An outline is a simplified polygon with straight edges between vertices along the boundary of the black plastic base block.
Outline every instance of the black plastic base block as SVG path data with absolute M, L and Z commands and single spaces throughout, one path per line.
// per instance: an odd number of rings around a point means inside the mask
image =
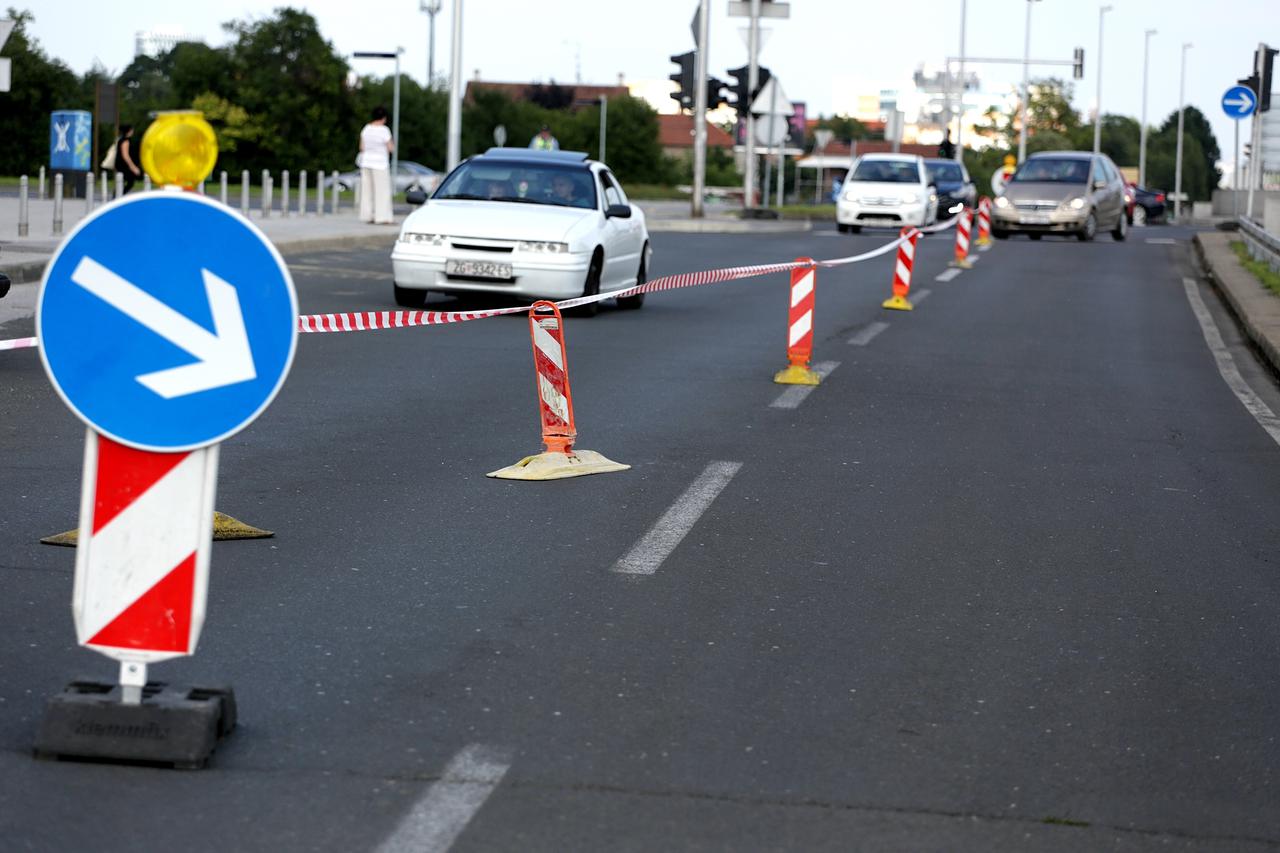
M 78 680 L 48 700 L 34 751 L 37 758 L 158 764 L 183 769 L 205 768 L 218 740 L 230 734 L 236 724 L 236 701 L 231 687 L 205 688 L 177 687 L 160 682 L 149 682 L 144 689 L 141 704 L 123 705 L 120 686 Z

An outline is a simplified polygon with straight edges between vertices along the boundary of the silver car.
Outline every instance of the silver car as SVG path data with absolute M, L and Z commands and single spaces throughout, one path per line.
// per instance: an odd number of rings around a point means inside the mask
M 444 177 L 438 172 L 416 162 L 401 160 L 398 164 L 394 193 L 403 193 L 416 186 L 429 194 L 434 191 Z M 341 192 L 353 190 L 360 180 L 360 172 L 357 170 L 336 175 L 336 181 Z M 324 185 L 326 189 L 332 187 L 334 178 L 325 178 Z
M 1025 233 L 1035 241 L 1045 233 L 1076 235 L 1080 241 L 1092 240 L 1100 230 L 1108 230 L 1117 241 L 1126 239 L 1128 223 L 1125 206 L 1124 183 L 1118 169 L 1108 156 L 1075 151 L 1054 151 L 1033 154 L 1019 167 L 993 205 L 991 226 L 994 238 L 1003 239 L 1014 233 Z

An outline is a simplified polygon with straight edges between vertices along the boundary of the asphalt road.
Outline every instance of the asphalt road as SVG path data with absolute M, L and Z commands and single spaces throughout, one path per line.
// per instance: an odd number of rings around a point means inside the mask
M 76 525 L 83 430 L 52 392 L 34 350 L 1 353 L 0 595 L 0 837 L 6 850 L 380 850 L 683 850 L 1270 850 L 1280 847 L 1279 531 L 1280 449 L 1222 380 L 1183 283 L 1207 302 L 1245 379 L 1275 412 L 1280 399 L 1194 271 L 1184 229 L 1137 230 L 1129 242 L 1002 241 L 971 270 L 943 283 L 950 236 L 921 242 L 911 314 L 885 311 L 893 256 L 818 274 L 815 362 L 836 363 L 823 385 L 785 409 L 771 375 L 785 365 L 787 284 L 781 275 L 657 295 L 638 313 L 611 309 L 566 324 L 580 446 L 634 466 L 630 471 L 549 483 L 496 482 L 483 475 L 540 449 L 527 326 L 518 316 L 429 329 L 303 336 L 290 380 L 262 419 L 223 446 L 218 508 L 278 534 L 274 540 L 215 544 L 208 618 L 197 656 L 153 667 L 159 679 L 234 684 L 242 722 L 204 772 L 34 761 L 30 751 L 45 699 L 77 675 L 112 680 L 115 664 L 75 645 L 69 605 L 74 554 L 36 541 Z M 804 235 L 656 235 L 654 274 L 866 251 L 886 236 Z M 378 252 L 292 256 L 303 312 L 391 309 L 388 259 Z M 657 568 L 648 576 L 615 572 L 618 561 L 641 550 Z M 0 328 L 0 338 L 31 334 L 25 320 Z

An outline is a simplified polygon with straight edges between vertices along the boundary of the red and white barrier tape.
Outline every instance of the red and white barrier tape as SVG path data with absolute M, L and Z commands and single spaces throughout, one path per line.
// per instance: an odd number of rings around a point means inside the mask
M 448 324 L 528 312 L 528 305 L 487 310 L 449 312 L 435 311 L 385 311 L 303 315 L 298 318 L 298 332 L 303 333 L 322 333 L 364 331 Z M 608 299 L 731 281 L 773 274 L 811 265 L 795 261 L 781 263 L 735 267 L 665 276 L 621 290 L 569 299 L 554 303 L 562 310 Z M 867 261 L 895 250 L 906 237 L 901 236 L 868 252 L 857 255 L 815 262 L 811 266 L 830 268 Z M 39 346 L 35 337 L 0 342 L 0 350 Z M 928 233 L 943 230 L 954 225 L 958 216 L 944 222 L 918 230 Z

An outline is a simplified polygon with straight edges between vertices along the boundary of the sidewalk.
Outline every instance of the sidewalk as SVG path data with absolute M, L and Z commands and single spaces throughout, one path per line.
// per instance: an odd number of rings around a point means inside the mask
M 1280 298 L 1264 288 L 1254 275 L 1242 267 L 1229 244 L 1240 237 L 1234 233 L 1215 231 L 1197 233 L 1194 238 L 1195 247 L 1204 267 L 1223 296 L 1247 336 L 1263 355 L 1274 372 L 1280 374 Z
M 398 227 L 369 225 L 358 221 L 348 196 L 338 213 L 281 216 L 278 211 L 264 220 L 260 209 L 250 211 L 250 217 L 282 253 L 349 248 L 385 248 L 390 251 L 398 233 Z M 52 234 L 53 200 L 31 200 L 29 204 L 29 236 L 18 237 L 18 204 L 16 198 L 0 199 L 0 271 L 8 275 L 15 284 L 38 282 L 48 261 L 62 240 L 86 214 L 84 199 L 68 199 L 63 202 L 63 229 L 61 237 Z M 690 203 L 685 201 L 635 202 L 645 213 L 650 233 L 775 233 L 807 231 L 813 227 L 809 221 L 764 220 L 741 220 L 736 217 L 737 207 L 719 204 L 707 205 L 705 218 L 696 220 L 690 218 Z M 402 215 L 397 217 L 397 223 L 404 221 Z

